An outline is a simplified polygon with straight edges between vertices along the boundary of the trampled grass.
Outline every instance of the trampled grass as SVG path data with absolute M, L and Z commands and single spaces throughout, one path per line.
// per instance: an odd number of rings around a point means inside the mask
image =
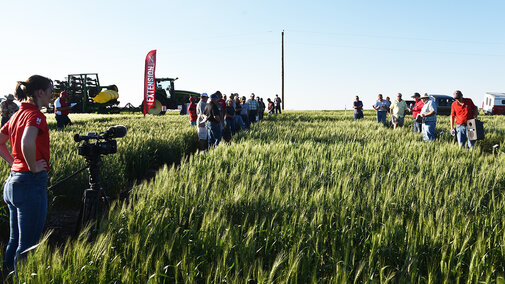
M 427 143 L 408 129 L 391 130 L 378 126 L 369 112 L 365 120 L 356 122 L 341 112 L 291 112 L 255 125 L 251 131 L 237 135 L 231 144 L 221 146 L 207 153 L 199 153 L 182 162 L 179 167 L 165 167 L 159 171 L 154 181 L 136 186 L 128 202 L 115 204 L 96 242 L 74 241 L 55 251 L 42 245 L 19 270 L 20 280 L 30 282 L 169 282 L 355 282 L 487 282 L 502 281 L 505 273 L 504 224 L 505 157 L 501 151 L 496 155 L 490 154 L 490 144 L 504 142 L 505 126 L 503 117 L 484 117 L 488 138 L 472 151 L 460 150 L 449 134 L 448 117 L 439 117 L 438 131 L 444 131 L 435 143 Z

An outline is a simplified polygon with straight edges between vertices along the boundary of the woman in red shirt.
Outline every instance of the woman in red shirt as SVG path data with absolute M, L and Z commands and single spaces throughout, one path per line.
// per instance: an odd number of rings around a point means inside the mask
M 9 209 L 10 221 L 10 234 L 4 260 L 4 275 L 15 269 L 17 260 L 27 255 L 27 250 L 37 244 L 41 236 L 45 221 L 47 210 L 47 203 L 46 186 L 48 175 L 50 154 L 49 147 L 49 133 L 45 115 L 40 112 L 40 108 L 48 105 L 52 97 L 53 85 L 51 79 L 38 75 L 33 75 L 26 81 L 17 83 L 15 94 L 16 99 L 21 102 L 21 107 L 0 130 L 0 156 L 11 165 L 11 172 L 4 186 L 3 198 Z M 12 150 L 12 155 L 5 144 L 9 139 Z

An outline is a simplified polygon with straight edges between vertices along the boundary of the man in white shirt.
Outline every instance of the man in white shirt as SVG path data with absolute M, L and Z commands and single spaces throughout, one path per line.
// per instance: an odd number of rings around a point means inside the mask
M 423 119 L 422 128 L 422 133 L 424 141 L 434 141 L 435 137 L 435 132 L 437 116 L 437 105 L 426 93 L 420 97 L 424 104 L 420 114 Z

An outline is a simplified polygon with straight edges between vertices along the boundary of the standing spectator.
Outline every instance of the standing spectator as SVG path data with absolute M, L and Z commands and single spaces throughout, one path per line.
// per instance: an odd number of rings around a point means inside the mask
M 275 113 L 276 115 L 277 113 L 281 114 L 281 103 L 282 103 L 281 99 L 278 95 L 277 93 L 274 99 Z
M 57 126 L 60 130 L 64 128 L 68 125 L 72 125 L 72 123 L 68 116 L 69 112 L 72 107 L 68 103 L 69 94 L 65 91 L 62 91 L 59 97 L 55 100 L 54 105 L 55 117 L 57 122 Z
M 263 98 L 258 98 L 259 109 L 259 113 L 258 118 L 259 116 L 259 120 L 263 120 L 265 108 L 265 105 L 263 101 Z
M 196 98 L 191 96 L 189 99 L 190 103 L 188 107 L 188 111 L 190 118 L 190 125 L 192 126 L 196 126 L 197 124 L 197 111 Z
M 219 98 L 215 93 L 210 96 L 210 102 L 206 106 L 204 112 L 207 118 L 206 126 L 208 131 L 208 143 L 209 147 L 212 146 L 218 146 L 222 136 L 221 126 L 220 121 L 221 123 L 221 115 L 217 105 Z
M 247 130 L 248 129 L 250 128 L 249 113 L 249 105 L 246 101 L 246 97 L 244 96 L 243 96 L 241 101 L 242 103 L 242 109 L 241 114 L 242 120 L 243 120 Z
M 378 99 L 376 102 L 372 107 L 376 110 L 377 114 L 377 122 L 380 123 L 382 122 L 385 127 L 386 125 L 386 115 L 388 108 L 387 101 L 383 100 L 383 98 L 382 94 L 380 94 L 378 95 Z
M 221 133 L 223 133 L 224 127 L 224 117 L 226 105 L 226 102 L 221 92 L 220 91 L 216 91 L 215 95 L 216 94 L 218 98 L 218 103 L 217 105 L 220 112 L 221 118 L 220 122 L 221 128 Z
M 229 100 L 228 99 L 225 114 L 225 129 L 226 137 L 230 139 L 232 134 L 235 134 L 236 130 L 235 123 L 235 110 L 233 106 L 233 102 Z
M 436 117 L 437 110 L 437 106 L 435 102 L 429 97 L 427 93 L 426 93 L 420 97 L 424 104 L 420 114 L 423 119 L 422 129 L 422 133 L 424 141 L 433 141 L 435 138 L 435 132 L 437 116 Z
M 226 105 L 228 105 L 228 102 L 231 101 L 234 108 L 236 107 L 235 99 L 233 98 L 235 98 L 235 94 L 231 93 L 229 97 L 230 98 L 226 100 Z
M 21 107 L 0 130 L 0 155 L 11 167 L 11 172 L 4 184 L 3 198 L 8 208 L 10 216 L 9 220 L 10 234 L 3 262 L 5 276 L 15 269 L 19 260 L 26 257 L 27 251 L 38 243 L 43 230 L 47 212 L 47 200 L 46 185 L 48 177 L 50 154 L 49 131 L 45 116 L 39 109 L 43 107 L 47 107 L 52 97 L 53 85 L 50 79 L 38 75 L 34 75 L 24 82 L 18 81 L 15 92 L 15 98 L 21 102 Z M 6 144 L 10 140 L 12 155 Z
M 235 123 L 236 131 L 238 132 L 239 129 L 244 130 L 246 129 L 244 122 L 241 115 L 242 110 L 242 106 L 240 102 L 240 100 L 238 94 L 235 94 Z
M 412 97 L 415 101 L 414 105 L 410 110 L 412 113 L 414 119 L 413 124 L 413 131 L 417 133 L 421 133 L 422 131 L 422 123 L 417 121 L 417 116 L 421 114 L 420 113 L 424 105 L 423 101 L 420 98 L 420 94 L 416 92 Z
M 359 100 L 359 96 L 356 96 L 354 103 L 353 101 L 354 109 L 354 118 L 355 120 L 362 119 L 363 117 L 363 105 L 362 101 Z
M 199 140 L 199 149 L 202 150 L 206 150 L 208 145 L 207 140 L 208 136 L 208 132 L 206 128 L 206 124 L 207 118 L 204 113 L 208 98 L 208 94 L 206 93 L 202 93 L 201 98 L 198 104 L 197 105 L 197 110 L 196 108 L 198 118 L 197 119 L 197 128 Z
M 407 106 L 406 102 L 402 99 L 402 94 L 398 92 L 397 98 L 391 105 L 390 109 L 392 118 L 392 123 L 395 129 L 398 127 L 403 127 L 405 114 L 407 111 Z
M 269 98 L 267 99 L 268 103 L 268 114 L 274 114 L 274 102 Z
M 256 117 L 258 112 L 259 106 L 258 102 L 255 98 L 255 97 L 254 93 L 252 93 L 249 100 L 247 102 L 249 106 L 249 122 L 251 123 L 255 123 L 256 121 Z
M 454 97 L 455 101 L 451 104 L 451 133 L 456 134 L 458 142 L 460 148 L 462 148 L 467 141 L 468 148 L 473 148 L 477 140 L 469 140 L 467 125 L 468 120 L 476 118 L 478 115 L 478 109 L 470 98 L 464 98 L 461 91 L 458 90 L 454 92 Z M 456 127 L 454 127 L 454 121 L 456 121 Z
M 17 112 L 19 108 L 17 104 L 15 103 L 14 102 L 14 95 L 10 94 L 6 96 L 6 100 L 4 100 L 1 104 L 1 116 L 2 114 L 1 126 L 3 127 L 5 124 L 15 112 Z

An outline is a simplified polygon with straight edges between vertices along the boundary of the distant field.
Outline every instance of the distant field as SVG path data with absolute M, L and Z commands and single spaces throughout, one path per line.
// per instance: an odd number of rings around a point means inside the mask
M 472 151 L 460 150 L 449 132 L 449 117 L 440 117 L 437 126 L 438 140 L 432 143 L 423 142 L 421 136 L 411 132 L 409 118 L 404 129 L 393 130 L 376 124 L 374 112 L 367 111 L 363 121 L 353 121 L 352 112 L 336 111 L 296 112 L 292 111 L 256 124 L 252 130 L 235 136 L 229 145 L 224 144 L 206 153 L 199 153 L 183 160 L 178 167 L 163 167 L 152 181 L 135 186 L 128 202 L 116 203 L 95 242 L 72 241 L 57 250 L 41 245 L 19 270 L 20 282 L 61 283 L 216 282 L 249 283 L 280 282 L 431 282 L 503 282 L 505 273 L 505 197 L 505 156 L 501 149 L 493 156 L 492 146 L 505 140 L 505 117 L 481 117 L 485 124 L 487 138 Z M 146 166 L 138 167 L 129 160 L 149 159 L 150 155 L 186 155 L 193 144 L 184 141 L 194 139 L 194 130 L 187 126 L 187 117 L 147 117 L 153 126 L 144 131 L 145 122 L 140 116 L 136 118 L 104 116 L 99 118 L 83 117 L 81 127 L 68 132 L 102 129 L 115 124 L 129 124 L 130 133 L 120 141 L 118 154 L 106 160 L 106 175 L 115 181 L 136 179 Z M 80 157 L 68 154 L 69 162 L 58 164 L 61 176 L 79 166 Z M 155 147 L 167 147 L 162 152 L 148 148 L 146 137 L 155 141 Z M 74 147 L 73 142 L 53 147 L 53 153 Z M 119 179 L 111 172 L 116 166 L 121 169 Z M 62 142 L 70 138 L 70 133 L 60 133 Z M 155 164 L 170 163 L 170 159 L 158 159 Z M 66 169 L 67 164 L 75 164 L 72 169 Z M 180 146 L 170 148 L 173 142 Z

